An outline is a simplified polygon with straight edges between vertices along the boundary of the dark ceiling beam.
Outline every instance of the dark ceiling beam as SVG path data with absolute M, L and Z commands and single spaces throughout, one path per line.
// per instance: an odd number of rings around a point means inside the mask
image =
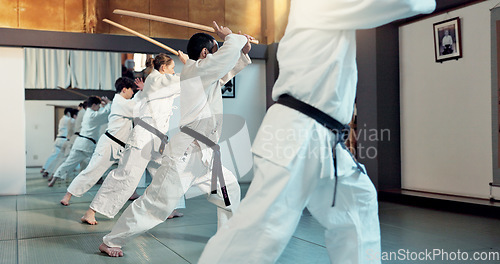
M 35 30 L 4 28 L 0 28 L 0 46 L 45 48 L 102 51 L 128 53 L 140 53 L 155 54 L 165 52 L 165 50 L 153 44 L 135 36 L 131 36 L 104 34 L 94 34 Z M 160 38 L 155 38 L 160 42 L 176 50 L 185 50 L 187 45 L 188 40 Z M 266 59 L 267 45 L 258 44 L 260 45 L 253 45 L 249 55 L 253 59 Z

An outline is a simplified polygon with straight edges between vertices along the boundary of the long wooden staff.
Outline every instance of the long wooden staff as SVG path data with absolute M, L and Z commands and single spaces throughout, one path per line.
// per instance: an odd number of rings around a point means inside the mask
M 162 22 L 181 26 L 197 29 L 213 33 L 215 33 L 215 29 L 211 27 L 199 24 L 171 18 L 164 17 L 137 12 L 118 9 L 115 9 L 112 13 L 117 14 L 129 16 L 146 19 Z M 253 44 L 259 44 L 259 40 L 251 40 L 249 41 Z
M 119 28 L 131 33 L 137 36 L 166 50 L 177 56 L 179 56 L 179 53 L 175 50 L 164 44 L 155 40 L 140 33 L 122 25 L 107 19 L 103 19 L 103 21 L 112 25 Z

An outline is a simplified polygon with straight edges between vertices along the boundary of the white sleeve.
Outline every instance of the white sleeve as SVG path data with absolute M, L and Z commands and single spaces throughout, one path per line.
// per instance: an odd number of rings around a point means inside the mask
M 109 114 L 110 114 L 111 108 L 111 104 L 113 103 L 109 103 L 102 107 L 97 111 L 94 111 L 92 114 L 92 118 L 99 124 L 103 124 L 107 123 Z
M 180 74 L 173 74 L 175 75 L 170 75 L 163 79 L 163 86 L 168 87 L 167 93 L 167 97 L 169 95 L 180 95 Z
M 243 52 L 240 52 L 240 58 L 233 69 L 227 74 L 223 77 L 221 79 L 221 85 L 223 85 L 225 84 L 235 76 L 244 68 L 250 64 L 251 64 L 251 60 L 248 54 L 244 54 Z
M 241 49 L 245 46 L 247 42 L 247 38 L 243 35 L 231 34 L 226 37 L 224 44 L 216 53 L 208 55 L 204 60 L 198 61 L 199 65 L 197 66 L 201 69 L 200 73 L 201 73 L 200 77 L 209 83 L 213 83 L 218 81 L 234 68 L 240 59 Z
M 338 30 L 348 30 L 372 28 L 377 27 L 395 20 L 401 19 L 424 13 L 429 13 L 434 10 L 436 5 L 435 0 L 315 0 L 292 0 L 290 10 L 290 15 L 287 28 L 308 28 Z
M 68 123 L 64 116 L 59 120 L 58 128 L 61 129 L 59 130 L 67 128 Z

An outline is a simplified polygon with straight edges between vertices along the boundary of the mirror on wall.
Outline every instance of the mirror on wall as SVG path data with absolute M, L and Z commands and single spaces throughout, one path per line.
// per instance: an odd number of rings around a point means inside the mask
M 121 76 L 127 76 L 131 78 L 144 78 L 152 71 L 147 62 L 153 58 L 155 54 L 106 52 L 100 51 L 24 48 L 25 58 L 25 90 L 39 91 L 41 95 L 47 94 L 52 91 L 58 90 L 70 93 L 76 100 L 61 100 L 53 99 L 42 96 L 25 100 L 26 122 L 26 151 L 27 181 L 27 193 L 41 193 L 49 191 L 46 179 L 41 176 L 40 169 L 55 150 L 54 144 L 59 130 L 60 121 L 64 115 L 64 108 L 76 108 L 88 97 L 84 94 L 92 94 L 92 92 L 105 91 L 106 96 L 112 98 L 114 91 L 114 81 Z M 74 171 L 67 180 L 56 184 L 50 191 L 57 192 L 65 190 L 73 178 L 80 171 L 81 166 Z M 107 125 L 101 126 L 101 133 L 105 132 Z

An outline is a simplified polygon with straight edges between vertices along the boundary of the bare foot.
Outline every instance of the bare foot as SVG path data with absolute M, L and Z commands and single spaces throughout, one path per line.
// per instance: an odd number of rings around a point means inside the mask
M 81 221 L 90 225 L 94 225 L 98 224 L 98 223 L 95 218 L 95 211 L 89 208 L 86 212 L 84 216 L 82 216 Z
M 48 180 L 49 182 L 53 179 L 54 175 L 55 174 L 51 174 L 49 178 L 48 176 Z
M 128 199 L 131 201 L 138 199 L 140 196 L 135 190 L 134 192 L 130 198 Z
M 43 167 L 40 171 L 40 173 L 44 173 L 45 171 L 45 169 Z
M 60 179 L 59 177 L 53 177 L 51 181 L 48 183 L 48 187 L 53 187 L 56 181 Z
M 99 246 L 99 250 L 103 253 L 106 253 L 108 256 L 113 257 L 123 257 L 123 253 L 121 249 L 117 247 L 110 247 L 103 243 Z
M 63 198 L 60 202 L 62 205 L 67 206 L 69 205 L 69 202 L 72 196 L 72 194 L 68 192 L 67 192 Z
M 179 212 L 175 210 L 174 210 L 167 219 L 171 219 L 177 217 L 182 217 L 183 215 L 184 214 Z

